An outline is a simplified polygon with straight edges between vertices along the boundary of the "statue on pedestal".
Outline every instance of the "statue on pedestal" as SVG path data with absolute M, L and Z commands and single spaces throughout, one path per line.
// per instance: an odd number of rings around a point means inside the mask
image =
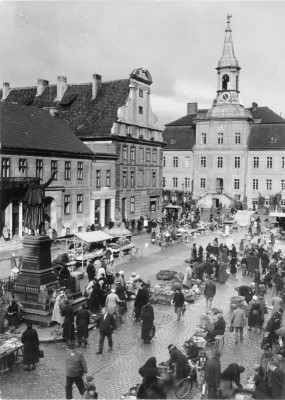
M 46 183 L 41 184 L 35 183 L 28 183 L 28 188 L 23 200 L 27 204 L 26 208 L 24 220 L 24 227 L 29 229 L 32 235 L 45 235 L 46 233 L 44 227 L 44 209 L 45 189 L 53 180 L 56 173 L 55 171 Z

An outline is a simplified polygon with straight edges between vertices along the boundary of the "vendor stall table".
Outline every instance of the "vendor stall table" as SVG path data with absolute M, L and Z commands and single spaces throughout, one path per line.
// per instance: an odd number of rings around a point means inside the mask
M 0 370 L 2 374 L 7 371 L 9 370 L 8 365 L 8 360 L 9 356 L 13 355 L 13 363 L 17 362 L 18 358 L 19 357 L 23 357 L 23 345 L 19 340 L 18 338 L 10 338 L 5 341 L 0 347 Z

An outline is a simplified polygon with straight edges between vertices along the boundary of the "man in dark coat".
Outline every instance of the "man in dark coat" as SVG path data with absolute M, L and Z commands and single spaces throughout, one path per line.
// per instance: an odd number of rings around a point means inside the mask
M 75 349 L 75 343 L 71 341 L 67 348 L 66 357 L 66 399 L 73 399 L 72 390 L 73 383 L 75 383 L 77 387 L 80 394 L 83 395 L 84 389 L 84 383 L 82 377 L 85 374 L 87 374 L 87 367 L 86 362 L 82 353 Z
M 63 309 L 62 309 L 61 313 L 64 318 L 63 327 L 63 331 L 62 335 L 64 339 L 66 339 L 68 343 L 69 343 L 74 340 L 74 314 L 72 305 L 71 305 L 69 300 L 65 300 Z
M 137 321 L 141 320 L 140 319 L 142 307 L 146 304 L 147 304 L 149 297 L 149 288 L 147 285 L 143 284 L 142 285 L 141 289 L 138 290 L 135 300 L 134 305 L 136 322 Z
M 218 389 L 220 385 L 221 377 L 221 375 L 220 352 L 216 351 L 213 357 L 207 360 L 205 366 L 206 381 L 208 385 L 208 398 L 211 399 L 218 399 Z
M 141 315 L 140 317 L 142 321 L 141 334 L 141 339 L 143 339 L 145 344 L 150 344 L 150 332 L 153 326 L 154 318 L 154 313 L 153 308 L 150 302 L 147 303 L 147 304 L 142 307 Z
M 99 349 L 97 353 L 95 354 L 102 354 L 103 350 L 104 340 L 106 336 L 108 338 L 109 350 L 112 350 L 113 346 L 112 335 L 113 332 L 116 328 L 116 322 L 113 315 L 109 313 L 106 309 L 102 309 L 102 313 L 98 322 L 100 335 L 99 345 Z
M 211 309 L 213 299 L 216 293 L 216 286 L 214 282 L 212 280 L 208 279 L 207 278 L 204 291 L 204 295 L 206 299 L 206 307 L 207 309 Z
M 269 368 L 271 371 L 271 398 L 274 399 L 284 399 L 285 397 L 285 375 L 284 373 L 279 366 L 277 361 L 273 360 L 269 363 Z
M 283 278 L 284 274 L 282 268 L 278 268 L 278 270 L 276 274 L 274 276 L 273 281 L 276 287 L 276 293 L 281 292 L 283 292 Z
M 188 360 L 186 356 L 179 350 L 173 345 L 169 345 L 168 347 L 170 356 L 169 365 L 171 369 L 176 363 L 176 379 L 179 381 L 187 377 L 189 373 L 189 369 Z
M 96 274 L 96 270 L 92 262 L 93 261 L 89 261 L 88 265 L 86 269 L 86 270 L 88 277 L 89 282 L 90 282 L 95 279 Z
M 27 324 L 27 328 L 23 333 L 21 338 L 21 342 L 22 342 L 24 346 L 23 351 L 23 364 L 27 365 L 28 366 L 24 368 L 27 370 L 35 369 L 35 363 L 39 363 L 39 340 L 38 335 L 36 330 L 32 328 L 32 324 L 31 323 Z
M 90 314 L 88 310 L 87 309 L 86 303 L 82 303 L 82 307 L 78 312 L 76 318 L 77 331 L 78 343 L 79 346 L 82 345 L 82 347 L 86 347 L 87 343 L 87 339 L 89 335 L 88 332 L 88 327 L 90 323 Z

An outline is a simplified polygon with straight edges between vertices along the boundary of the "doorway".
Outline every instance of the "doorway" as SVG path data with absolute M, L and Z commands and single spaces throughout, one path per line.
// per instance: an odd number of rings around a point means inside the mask
M 122 220 L 126 219 L 126 198 L 122 198 Z
M 95 200 L 95 226 L 98 225 L 96 226 L 100 225 L 100 200 Z
M 218 198 L 213 198 L 212 201 L 213 208 L 219 208 L 220 203 Z
M 217 193 L 220 193 L 221 194 L 223 190 L 223 179 L 221 178 L 217 178 L 216 181 L 216 187 Z
M 12 234 L 18 236 L 19 234 L 19 202 L 15 201 L 13 201 L 12 204 Z
M 106 199 L 105 202 L 105 226 L 108 226 L 110 218 L 110 199 Z

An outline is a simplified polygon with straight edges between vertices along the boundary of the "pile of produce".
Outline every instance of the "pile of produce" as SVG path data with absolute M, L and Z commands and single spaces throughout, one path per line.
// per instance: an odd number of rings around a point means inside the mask
M 150 291 L 151 295 L 151 302 L 154 303 L 169 305 L 171 304 L 171 301 L 174 293 L 170 286 L 165 286 L 157 285 L 153 287 L 152 287 Z

